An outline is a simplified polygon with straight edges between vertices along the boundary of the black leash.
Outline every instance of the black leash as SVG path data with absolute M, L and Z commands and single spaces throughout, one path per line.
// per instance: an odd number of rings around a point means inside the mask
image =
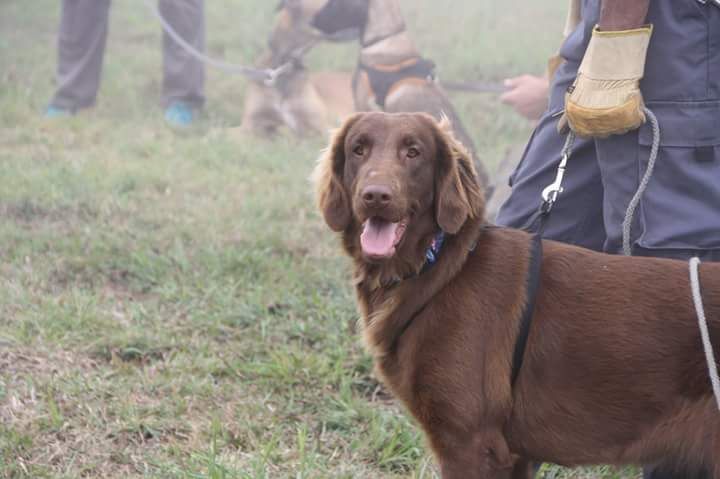
M 511 387 L 515 384 L 522 366 L 530 330 L 540 282 L 543 252 L 542 245 L 542 235 L 554 205 L 559 195 L 563 191 L 562 182 L 575 137 L 571 130 L 564 145 L 560 162 L 558 166 L 555 180 L 543 190 L 541 203 L 538 209 L 528 220 L 522 229 L 532 234 L 527 283 L 527 302 L 523 310 L 513 355 L 511 374 Z
M 537 293 L 540 283 L 542 260 L 543 255 L 542 242 L 542 238 L 540 234 L 535 234 L 532 238 L 530 257 L 530 263 L 527 280 L 527 300 L 520 323 L 520 330 L 517 337 L 513 354 L 512 370 L 511 375 L 511 385 L 514 385 L 521 370 L 528 339 L 537 297 Z

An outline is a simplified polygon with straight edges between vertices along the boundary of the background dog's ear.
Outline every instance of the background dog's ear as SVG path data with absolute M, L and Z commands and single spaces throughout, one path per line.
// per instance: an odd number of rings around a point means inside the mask
M 326 222 L 331 229 L 338 232 L 343 231 L 350 225 L 352 213 L 349 195 L 343 183 L 343 179 L 345 160 L 345 138 L 352 126 L 361 115 L 357 114 L 348 119 L 332 136 L 328 147 L 319 159 L 313 174 L 318 205 Z
M 435 132 L 437 153 L 436 200 L 436 220 L 442 230 L 450 234 L 456 234 L 468 218 L 476 218 L 484 215 L 484 196 L 481 190 L 474 167 L 472 159 L 465 147 L 454 138 L 450 130 L 449 120 L 444 119 L 439 123 L 431 118 Z
M 327 35 L 332 35 L 342 31 L 354 29 L 358 31 L 365 28 L 367 21 L 369 4 L 368 0 L 329 0 L 314 16 L 311 23 L 313 27 Z

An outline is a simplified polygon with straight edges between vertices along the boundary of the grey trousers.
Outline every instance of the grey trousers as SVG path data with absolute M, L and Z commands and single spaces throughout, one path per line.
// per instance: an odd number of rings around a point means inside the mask
M 52 106 L 73 111 L 92 106 L 95 102 L 99 87 L 107 35 L 110 0 L 63 0 L 58 42 L 57 89 L 51 102 Z M 179 100 L 194 108 L 200 108 L 204 101 L 204 67 L 202 63 L 189 55 L 167 34 L 163 32 L 163 106 Z M 205 44 L 204 13 L 204 0 L 159 0 L 159 8 L 163 16 L 173 27 L 181 37 L 200 51 L 204 51 Z M 138 1 L 138 8 L 145 8 Z

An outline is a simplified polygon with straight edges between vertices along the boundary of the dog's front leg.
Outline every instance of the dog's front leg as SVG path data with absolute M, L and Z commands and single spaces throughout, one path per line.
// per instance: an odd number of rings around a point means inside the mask
M 534 470 L 530 461 L 523 459 L 518 460 L 511 469 L 495 467 L 488 463 L 488 459 L 481 456 L 476 456 L 472 458 L 449 458 L 445 460 L 440 459 L 441 479 L 475 479 L 532 479 L 534 476 Z
M 431 442 L 440 466 L 442 479 L 526 479 L 533 476 L 528 475 L 522 476 L 521 471 L 529 471 L 529 467 L 525 461 L 521 464 L 516 464 L 513 457 L 509 452 L 504 438 L 499 431 L 484 431 L 461 437 L 450 437 L 446 436 L 439 440 L 438 435 L 431 435 Z
M 509 475 L 505 476 L 487 475 L 487 467 L 484 466 L 484 460 L 479 457 L 458 459 L 460 458 L 450 458 L 440 459 L 440 470 L 442 479 L 485 479 L 490 478 L 494 479 L 505 478 L 510 479 Z
M 514 464 L 512 472 L 511 479 L 532 479 L 535 475 L 535 470 L 534 466 L 532 462 L 524 458 L 519 458 Z

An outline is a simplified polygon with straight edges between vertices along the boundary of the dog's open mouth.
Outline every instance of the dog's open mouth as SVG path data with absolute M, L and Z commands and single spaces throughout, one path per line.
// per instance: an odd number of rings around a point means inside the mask
M 395 253 L 396 247 L 402 239 L 408 224 L 405 220 L 397 222 L 392 222 L 377 216 L 374 216 L 365 221 L 360 239 L 363 253 L 368 257 L 375 259 L 384 259 L 392 257 Z

